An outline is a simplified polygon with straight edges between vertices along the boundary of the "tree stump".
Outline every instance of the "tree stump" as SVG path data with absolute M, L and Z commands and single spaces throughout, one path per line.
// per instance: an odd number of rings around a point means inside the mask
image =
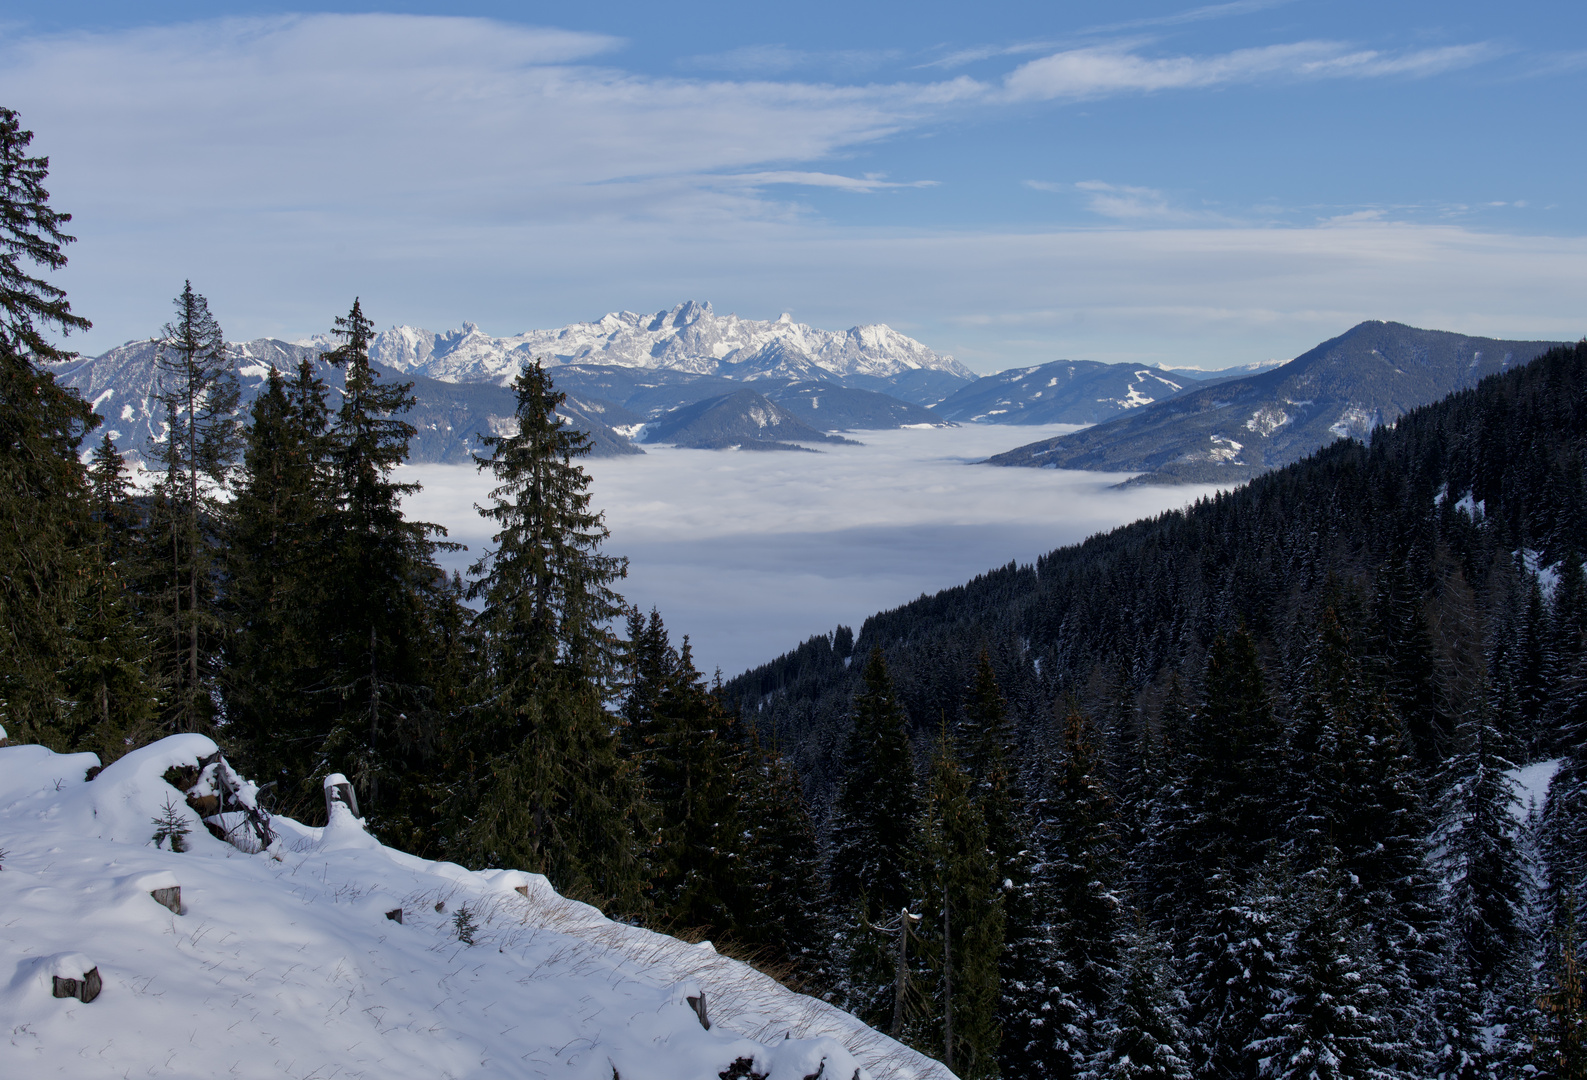
M 709 1030 L 711 1026 L 708 1016 L 706 997 L 703 989 L 698 997 L 689 996 L 684 999 L 696 1015 L 704 1029 Z
M 167 908 L 175 914 L 181 915 L 181 890 L 180 885 L 154 889 L 150 893 L 151 897 L 156 901 Z
M 88 1003 L 98 997 L 102 988 L 102 981 L 97 966 L 92 960 L 80 953 L 59 954 L 48 962 L 53 996 L 58 999 L 73 998 Z
M 328 819 L 334 816 L 333 804 L 340 802 L 350 810 L 354 818 L 360 817 L 355 790 L 344 774 L 334 773 L 324 778 L 323 787 Z

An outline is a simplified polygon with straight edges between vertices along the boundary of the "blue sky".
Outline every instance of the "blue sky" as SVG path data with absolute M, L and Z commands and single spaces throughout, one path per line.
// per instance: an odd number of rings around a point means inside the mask
M 72 343 L 88 352 L 155 331 L 185 277 L 208 295 L 231 338 L 318 332 L 358 293 L 377 322 L 451 327 L 469 319 L 499 334 L 701 298 L 748 317 L 794 317 L 826 327 L 885 321 L 983 371 L 1065 357 L 1217 365 L 1291 356 L 1367 317 L 1497 336 L 1578 338 L 1587 330 L 1587 203 L 1580 116 L 1587 99 L 1587 16 L 1580 4 L 1238 2 L 1217 4 L 629 3 L 298 5 L 181 3 L 55 3 L 0 6 L 0 101 L 19 110 L 53 163 L 52 192 L 80 238 L 62 282 L 96 329 Z

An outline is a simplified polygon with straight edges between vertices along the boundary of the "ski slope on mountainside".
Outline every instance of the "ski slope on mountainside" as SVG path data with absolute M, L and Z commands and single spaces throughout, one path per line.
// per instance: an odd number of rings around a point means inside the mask
M 688 1080 L 756 1074 L 775 1080 L 951 1079 L 948 1071 L 821 1001 L 799 994 L 712 949 L 609 921 L 593 908 L 561 898 L 539 875 L 431 862 L 381 846 L 339 803 L 323 830 L 274 817 L 275 840 L 264 852 L 246 838 L 234 845 L 211 835 L 181 793 L 162 778 L 172 766 L 194 767 L 216 749 L 204 736 L 183 734 L 133 752 L 87 781 L 93 754 L 60 755 L 32 745 L 0 747 L 0 1076 L 125 1077 L 129 1076 L 351 1078 L 569 1077 L 579 1080 Z M 191 828 L 186 852 L 154 845 L 155 818 L 174 816 Z M 54 992 L 95 969 L 103 990 L 86 1002 Z M 708 1031 L 691 1000 L 703 997 Z

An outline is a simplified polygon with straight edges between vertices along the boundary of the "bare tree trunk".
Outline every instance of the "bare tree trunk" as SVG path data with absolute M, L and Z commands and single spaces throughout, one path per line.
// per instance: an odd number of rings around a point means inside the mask
M 907 955 L 907 942 L 909 931 L 909 914 L 907 905 L 900 909 L 899 944 L 895 976 L 895 999 L 891 1031 L 890 1034 L 896 1039 L 901 1037 L 902 1030 L 904 997 L 906 989 Z
M 952 976 L 951 943 L 950 908 L 946 887 L 944 887 L 943 921 L 944 943 L 944 1064 L 951 1073 L 953 1068 L 952 1001 Z
M 377 639 L 376 627 L 372 625 L 370 629 L 370 721 L 369 744 L 370 763 L 369 778 L 369 802 L 374 803 L 378 797 L 378 775 L 375 767 L 376 747 L 379 729 L 380 688 L 376 655 Z

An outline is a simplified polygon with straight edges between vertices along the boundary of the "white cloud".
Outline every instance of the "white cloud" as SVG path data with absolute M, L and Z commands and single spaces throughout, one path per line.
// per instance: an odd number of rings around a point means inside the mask
M 1288 4 L 1293 0 L 1234 0 L 1229 2 L 1203 6 L 1181 12 L 1158 16 L 1140 18 L 1086 28 L 1082 33 L 1109 33 L 1158 26 L 1180 25 L 1253 13 Z
M 867 175 L 859 178 L 821 172 L 782 170 L 728 175 L 720 177 L 721 181 L 749 186 L 792 185 L 832 188 L 862 193 L 868 193 L 886 189 L 937 187 L 938 181 L 924 180 L 901 182 L 889 181 L 879 175 Z
M 74 213 L 72 263 L 59 279 L 97 331 L 71 343 L 93 351 L 157 330 L 184 278 L 206 292 L 231 336 L 319 332 L 359 294 L 377 321 L 454 326 L 466 318 L 502 334 L 589 318 L 618 307 L 652 311 L 691 296 L 764 318 L 792 308 L 819 326 L 885 321 L 983 370 L 1072 356 L 1116 355 L 1212 365 L 1300 350 L 1369 316 L 1474 332 L 1579 337 L 1580 296 L 1587 295 L 1587 242 L 1379 222 L 1260 230 L 1163 215 L 1174 201 L 1148 188 L 1070 189 L 1113 215 L 1101 229 L 868 228 L 823 222 L 784 195 L 803 184 L 870 193 L 930 180 L 853 174 L 830 165 L 875 139 L 998 102 L 974 79 L 869 86 L 649 78 L 595 65 L 619 44 L 611 39 L 469 19 L 318 15 L 24 39 L 0 43 L 0 100 L 18 109 L 51 161 L 54 205 Z M 1053 329 L 1046 347 L 998 330 L 1021 320 Z M 1348 51 L 1313 50 L 1310 60 L 1344 66 Z M 1262 66 L 1229 60 L 1219 78 Z
M 745 76 L 762 76 L 785 74 L 793 71 L 818 69 L 854 73 L 871 70 L 895 58 L 897 53 L 891 50 L 837 50 L 815 51 L 794 49 L 781 44 L 747 46 L 720 53 L 695 55 L 681 62 L 681 66 L 700 70 L 720 71 Z
M 1148 187 L 1132 186 L 1118 186 L 1100 181 L 1083 181 L 1075 184 L 1075 188 L 1089 194 L 1089 208 L 1094 212 L 1110 218 L 1129 220 L 1184 218 L 1186 214 L 1171 207 L 1162 192 Z
M 1479 44 L 1441 47 L 1393 54 L 1327 41 L 1308 41 L 1246 49 L 1210 56 L 1144 57 L 1123 44 L 1070 49 L 1022 65 L 1004 79 L 1004 91 L 1011 100 L 1083 100 L 1123 94 L 1197 88 L 1270 79 L 1372 78 L 1397 75 L 1419 77 L 1478 63 L 1492 53 L 1490 46 Z

